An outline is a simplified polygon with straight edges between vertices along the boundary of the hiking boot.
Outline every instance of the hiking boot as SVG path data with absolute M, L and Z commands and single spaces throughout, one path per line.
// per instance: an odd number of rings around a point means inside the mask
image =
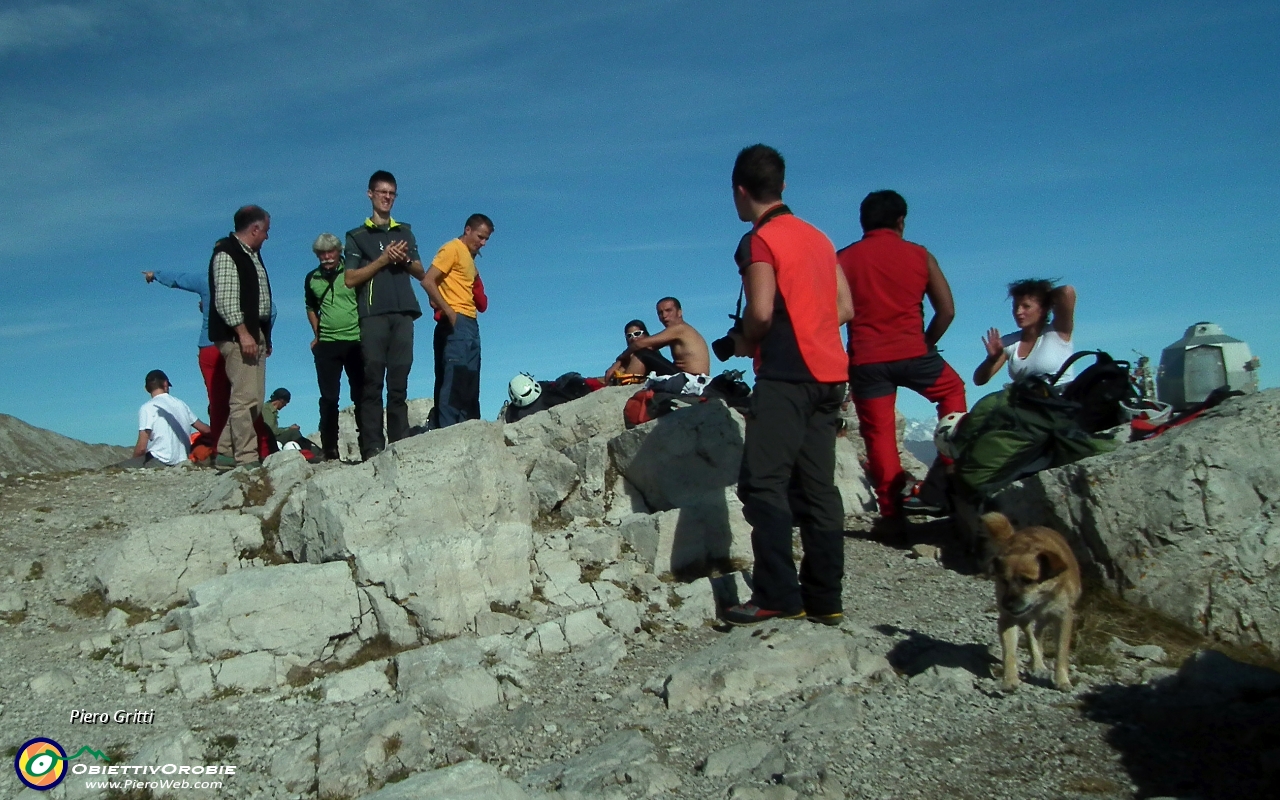
M 806 617 L 804 610 L 793 613 L 764 609 L 750 603 L 736 605 L 726 608 L 722 616 L 723 620 L 733 625 L 746 626 L 777 619 L 801 619 Z
M 823 614 L 805 613 L 804 618 L 812 622 L 834 627 L 839 626 L 843 619 L 843 613 L 838 611 L 831 613 Z
M 949 512 L 939 504 L 928 499 L 921 493 L 925 485 L 922 481 L 914 481 L 905 488 L 900 503 L 900 508 L 904 514 L 921 515 L 934 517 L 947 516 Z
M 216 470 L 220 472 L 225 472 L 235 468 L 237 465 L 234 458 L 230 456 L 219 454 L 213 460 L 213 465 Z

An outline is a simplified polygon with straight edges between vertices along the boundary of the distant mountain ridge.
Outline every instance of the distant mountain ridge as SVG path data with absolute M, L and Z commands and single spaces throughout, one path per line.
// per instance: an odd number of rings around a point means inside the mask
M 131 452 L 129 448 L 104 444 L 91 444 L 31 425 L 13 416 L 0 413 L 0 472 L 8 473 L 53 472 L 100 468 L 129 457 Z
M 907 418 L 903 438 L 903 446 L 925 464 L 932 464 L 937 452 L 933 442 L 934 431 L 937 423 L 936 419 L 922 420 Z

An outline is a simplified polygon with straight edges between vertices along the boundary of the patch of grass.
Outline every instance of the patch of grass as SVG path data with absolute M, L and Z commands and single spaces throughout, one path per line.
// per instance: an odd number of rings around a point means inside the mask
M 395 661 L 390 657 L 411 648 L 394 644 L 387 635 L 379 634 L 363 644 L 351 658 L 341 664 L 335 663 L 315 664 L 292 667 L 286 675 L 286 681 L 291 687 L 300 688 L 328 674 L 354 668 L 373 661 L 388 659 L 386 673 L 391 685 L 395 686 L 396 676 Z
M 28 612 L 24 611 L 19 611 L 0 613 L 0 619 L 11 625 L 18 625 L 25 621 Z
M 24 581 L 35 581 L 44 577 L 44 565 L 39 561 L 33 561 L 27 575 L 24 579 Z
M 15 758 L 18 752 L 18 748 L 16 745 L 12 745 L 5 748 L 3 756 L 6 759 L 10 759 Z
M 1103 778 L 1089 776 L 1087 777 L 1078 777 L 1071 780 L 1065 786 L 1066 790 L 1085 794 L 1118 794 L 1123 791 L 1122 787 L 1110 780 Z
M 413 774 L 407 767 L 401 767 L 387 776 L 384 785 L 387 785 L 401 782 L 409 777 Z
M 141 789 L 132 789 L 125 791 L 114 789 L 109 790 L 105 796 L 105 800 L 155 800 L 155 796 L 151 790 L 146 787 Z
M 1156 613 L 1127 603 L 1111 592 L 1095 586 L 1086 591 L 1079 604 L 1073 658 L 1080 665 L 1104 667 L 1110 669 L 1117 666 L 1117 658 L 1110 648 L 1113 637 L 1132 645 L 1158 644 L 1168 654 L 1168 663 L 1173 666 L 1181 664 L 1188 656 L 1207 645 L 1206 639 L 1195 632 Z
M 681 596 L 674 591 L 668 591 L 668 605 L 673 609 L 679 608 L 683 604 L 684 600 Z
M 490 611 L 496 613 L 501 613 L 510 615 L 514 615 L 519 606 L 518 601 L 511 604 L 503 603 L 499 601 L 490 601 Z
M 398 734 L 394 734 L 383 741 L 382 749 L 383 749 L 384 758 L 388 760 L 394 756 L 400 751 L 402 744 L 402 737 Z
M 245 499 L 244 507 L 263 506 L 270 497 L 274 491 L 271 482 L 266 472 L 262 470 L 255 470 L 253 474 L 241 473 L 237 475 L 237 480 L 240 482 Z
M 206 749 L 205 758 L 209 761 L 221 761 L 226 760 L 235 749 L 239 741 L 237 736 L 230 734 L 223 734 L 213 738 Z
M 1078 608 L 1073 657 L 1077 664 L 1115 668 L 1117 659 L 1110 649 L 1112 638 L 1118 638 L 1130 645 L 1158 645 L 1167 653 L 1166 666 L 1177 667 L 1198 650 L 1215 649 L 1238 661 L 1280 670 L 1280 661 L 1267 652 L 1215 641 L 1153 610 L 1129 604 L 1113 593 L 1095 585 L 1087 586 Z
M 243 691 L 241 689 L 233 687 L 220 687 L 212 695 L 212 700 L 220 700 L 243 695 Z
M 594 562 L 586 564 L 581 567 L 580 583 L 591 583 L 597 581 L 604 569 L 603 565 Z
M 110 607 L 106 601 L 104 593 L 100 591 L 88 591 L 66 604 L 69 609 L 82 618 L 100 618 L 105 616 Z
M 651 635 L 656 635 L 664 631 L 662 624 L 647 619 L 641 621 L 640 626 L 642 630 Z
M 52 513 L 53 509 L 47 506 L 37 506 L 34 510 L 41 513 Z
M 134 755 L 134 752 L 128 749 L 125 743 L 122 742 L 111 745 L 104 749 L 104 753 L 107 757 L 110 763 L 117 763 L 126 761 Z

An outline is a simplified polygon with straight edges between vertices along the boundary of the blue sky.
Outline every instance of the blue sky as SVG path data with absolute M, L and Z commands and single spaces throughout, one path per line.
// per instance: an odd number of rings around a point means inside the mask
M 294 391 L 282 420 L 315 430 L 317 393 L 300 287 L 317 233 L 343 233 L 369 214 L 364 183 L 375 168 L 395 172 L 400 192 L 394 215 L 413 224 L 425 259 L 477 210 L 495 219 L 496 231 L 480 262 L 492 303 L 482 318 L 484 414 L 495 415 L 512 374 L 601 373 L 623 345 L 622 323 L 639 315 L 656 328 L 654 301 L 673 293 L 708 340 L 722 334 L 738 292 L 732 252 L 742 231 L 731 202 L 729 174 L 737 149 L 762 140 L 788 158 L 788 204 L 842 246 L 859 237 L 856 205 L 871 190 L 894 187 L 909 200 L 907 236 L 935 253 L 955 291 L 959 316 L 941 346 L 966 377 L 983 357 L 979 337 L 991 325 L 1013 330 L 1003 286 L 1026 275 L 1065 279 L 1079 289 L 1077 346 L 1154 356 L 1196 320 L 1217 321 L 1261 356 L 1263 385 L 1276 386 L 1280 365 L 1275 259 L 1280 222 L 1280 6 L 1274 3 L 686 2 L 397 3 L 68 0 L 6 3 L 0 14 L 0 230 L 0 412 L 89 441 L 133 442 L 144 373 L 162 367 L 202 417 L 205 400 L 196 360 L 195 296 L 142 282 L 141 270 L 202 270 L 237 206 L 256 202 L 271 211 L 273 226 L 263 252 L 282 311 L 267 381 Z M 431 325 L 419 322 L 410 396 L 431 394 Z M 902 398 L 910 416 L 928 415 L 924 401 Z

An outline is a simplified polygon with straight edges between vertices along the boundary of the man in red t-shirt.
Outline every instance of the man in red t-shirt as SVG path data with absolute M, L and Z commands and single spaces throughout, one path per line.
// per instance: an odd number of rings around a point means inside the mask
M 867 451 L 871 478 L 882 517 L 895 521 L 901 518 L 901 495 L 907 481 L 897 450 L 895 401 L 898 387 L 909 388 L 937 404 L 939 417 L 966 410 L 964 381 L 938 354 L 936 346 L 954 318 L 954 303 L 950 287 L 935 258 L 922 246 L 903 240 L 907 203 L 897 192 L 886 190 L 869 193 L 860 206 L 860 217 L 864 237 L 840 251 L 837 256 L 851 290 L 855 315 L 849 326 L 849 367 L 850 387 Z M 923 319 L 923 299 L 927 296 L 935 313 L 926 329 Z
M 738 489 L 746 520 L 751 524 L 754 558 L 752 599 L 723 610 L 724 620 L 744 626 L 777 618 L 808 617 L 823 624 L 838 625 L 842 619 L 841 592 L 844 560 L 842 499 L 834 484 L 835 442 L 846 373 L 846 359 L 840 336 L 841 325 L 852 317 L 852 303 L 831 242 L 820 230 L 794 216 L 782 201 L 786 165 L 777 150 L 760 143 L 740 151 L 731 174 L 735 205 L 740 219 L 754 226 L 741 240 L 735 255 L 747 302 L 740 329 L 731 330 L 736 354 L 756 358 L 756 380 L 747 421 Z M 799 526 L 804 554 L 797 574 L 792 545 L 792 525 Z

